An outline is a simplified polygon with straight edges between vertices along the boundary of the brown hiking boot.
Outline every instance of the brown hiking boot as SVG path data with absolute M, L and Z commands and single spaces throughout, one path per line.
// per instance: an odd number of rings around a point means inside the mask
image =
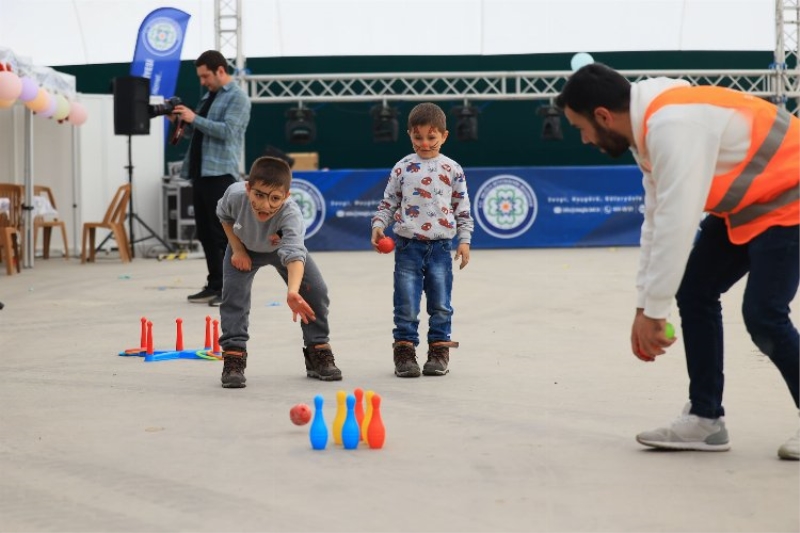
M 319 344 L 314 346 L 310 346 L 303 348 L 307 377 L 315 378 L 324 381 L 338 381 L 342 379 L 342 374 L 336 365 L 330 344 Z
M 395 375 L 399 377 L 420 377 L 420 369 L 416 357 L 415 347 L 413 343 L 408 341 L 397 341 L 393 343 L 393 355 L 395 366 Z
M 423 368 L 423 374 L 429 376 L 441 376 L 446 375 L 449 371 L 448 367 L 449 361 L 449 348 L 457 348 L 459 343 L 450 341 L 440 341 L 429 344 L 428 358 Z
M 224 363 L 221 379 L 223 388 L 241 388 L 245 387 L 246 379 L 244 375 L 244 371 L 246 367 L 247 352 L 241 349 L 235 348 L 223 350 L 222 354 Z

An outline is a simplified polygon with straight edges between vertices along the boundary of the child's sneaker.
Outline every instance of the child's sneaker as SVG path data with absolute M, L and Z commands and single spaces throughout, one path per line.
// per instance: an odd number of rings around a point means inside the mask
M 657 448 L 677 450 L 713 451 L 726 451 L 730 449 L 728 436 L 723 417 L 715 419 L 704 418 L 689 413 L 691 404 L 687 403 L 680 417 L 672 423 L 670 427 L 664 427 L 638 434 L 635 439 L 641 444 Z
M 319 344 L 314 346 L 310 346 L 303 348 L 307 377 L 315 378 L 324 381 L 338 381 L 342 379 L 342 373 L 336 366 L 333 353 L 329 344 Z
M 429 345 L 428 358 L 423 367 L 422 374 L 429 376 L 440 376 L 445 375 L 449 372 L 448 368 L 449 360 L 449 348 L 457 348 L 459 343 L 450 341 L 438 341 Z
M 246 379 L 244 375 L 244 371 L 246 367 L 247 352 L 241 349 L 232 348 L 223 350 L 222 354 L 224 364 L 221 378 L 222 388 L 241 388 L 245 387 Z
M 420 368 L 417 362 L 415 348 L 413 343 L 408 341 L 397 341 L 393 343 L 393 356 L 395 367 L 395 375 L 399 377 L 420 377 Z

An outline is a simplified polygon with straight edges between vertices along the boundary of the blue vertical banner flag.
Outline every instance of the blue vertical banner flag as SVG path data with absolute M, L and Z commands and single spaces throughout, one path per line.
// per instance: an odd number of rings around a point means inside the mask
M 169 7 L 154 10 L 146 16 L 139 28 L 133 60 L 131 64 L 130 75 L 150 79 L 150 95 L 163 96 L 166 100 L 174 95 L 180 65 L 182 48 L 186 31 L 190 17 L 188 13 Z M 165 134 L 169 130 L 167 122 L 165 122 Z

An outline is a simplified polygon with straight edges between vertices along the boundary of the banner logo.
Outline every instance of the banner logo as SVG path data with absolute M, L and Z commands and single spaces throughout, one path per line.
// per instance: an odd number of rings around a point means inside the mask
M 320 230 L 325 220 L 326 212 L 325 200 L 318 188 L 309 182 L 303 179 L 293 178 L 290 193 L 292 198 L 296 203 L 300 209 L 303 217 L 306 229 L 305 237 L 310 238 Z
M 144 38 L 143 43 L 147 50 L 151 53 L 158 56 L 166 56 L 172 54 L 176 48 L 181 47 L 183 40 L 183 31 L 180 25 L 174 19 L 166 17 L 158 17 L 147 21 L 142 31 Z
M 478 189 L 474 202 L 475 217 L 480 227 L 489 235 L 503 239 L 510 239 L 518 237 L 526 232 L 534 223 L 538 210 L 538 204 L 536 195 L 532 188 L 522 179 L 512 175 L 499 175 L 491 178 Z
M 159 8 L 147 15 L 141 24 L 137 36 L 133 59 L 130 69 L 130 76 L 147 77 L 150 81 L 150 95 L 159 95 L 165 98 L 173 97 L 180 66 L 180 59 L 184 38 L 190 17 L 188 13 L 172 8 Z

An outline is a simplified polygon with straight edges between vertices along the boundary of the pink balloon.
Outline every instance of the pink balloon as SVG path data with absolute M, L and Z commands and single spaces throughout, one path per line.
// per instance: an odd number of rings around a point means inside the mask
M 27 102 L 35 99 L 38 93 L 39 85 L 35 80 L 27 76 L 24 76 L 21 78 L 22 86 L 21 92 L 18 98 L 23 102 Z
M 8 71 L 0 71 L 0 100 L 16 100 L 19 96 L 22 90 L 22 83 L 19 77 L 15 73 Z
M 15 100 L 0 100 L 0 109 L 9 108 L 13 106 L 15 102 Z
M 50 95 L 50 100 L 49 100 L 47 108 L 40 112 L 39 116 L 46 118 L 51 118 L 54 114 L 56 110 L 57 106 L 57 100 L 55 95 Z
M 67 118 L 68 122 L 69 122 L 75 126 L 80 126 L 85 123 L 88 117 L 87 112 L 85 108 L 81 103 L 77 102 L 72 102 L 69 115 Z

